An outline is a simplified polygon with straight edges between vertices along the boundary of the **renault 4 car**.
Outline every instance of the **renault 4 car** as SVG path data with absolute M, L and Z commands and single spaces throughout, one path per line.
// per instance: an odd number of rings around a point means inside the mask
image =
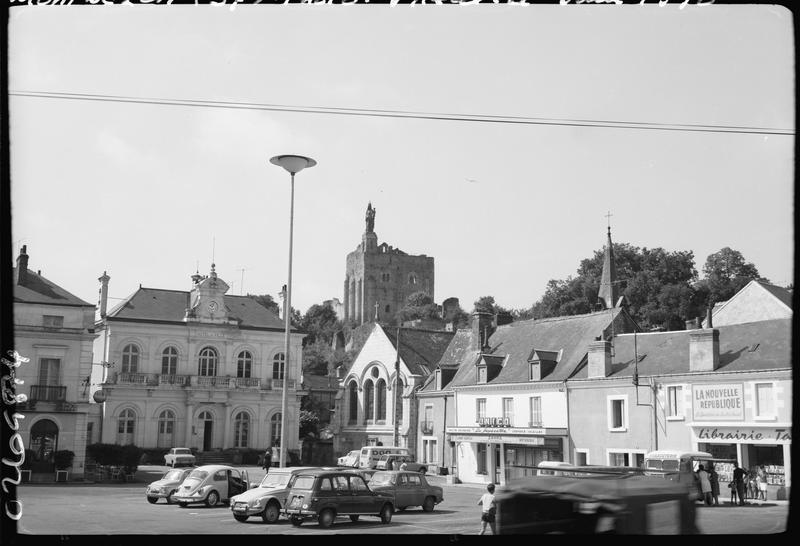
M 425 512 L 432 512 L 435 506 L 443 501 L 443 488 L 429 483 L 424 475 L 414 471 L 377 471 L 370 481 L 370 487 L 373 491 L 391 494 L 397 510 L 402 511 L 411 506 L 421 506 Z
M 173 498 L 182 508 L 190 504 L 203 503 L 210 507 L 215 506 L 221 502 L 229 502 L 230 498 L 247 490 L 249 486 L 247 472 L 227 465 L 207 465 L 194 468 L 181 484 Z
M 289 483 L 292 477 L 300 473 L 314 469 L 316 467 L 277 467 L 269 470 L 258 486 L 230 498 L 230 507 L 234 518 L 241 523 L 248 520 L 250 516 L 260 516 L 265 523 L 276 523 L 285 504 L 289 489 Z
M 153 504 L 157 503 L 159 499 L 164 498 L 168 504 L 174 503 L 173 496 L 177 491 L 180 485 L 193 469 L 192 467 L 179 469 L 174 468 L 167 471 L 160 479 L 149 484 L 146 489 L 146 497 L 149 503 Z
M 333 525 L 337 517 L 349 517 L 352 522 L 358 521 L 361 516 L 379 517 L 383 525 L 391 522 L 394 509 L 393 501 L 390 494 L 371 490 L 362 476 L 354 472 L 345 470 L 333 471 L 320 469 L 300 473 L 293 477 L 283 514 L 288 516 L 293 526 L 300 526 L 306 520 L 315 519 L 321 528 L 328 528 Z
M 168 466 L 175 467 L 181 465 L 185 465 L 194 466 L 196 463 L 196 458 L 190 448 L 176 447 L 170 449 L 164 456 L 165 465 Z

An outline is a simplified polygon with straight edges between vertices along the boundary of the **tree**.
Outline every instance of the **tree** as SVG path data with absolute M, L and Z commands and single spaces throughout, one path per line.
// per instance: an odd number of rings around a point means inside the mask
M 403 307 L 396 313 L 395 317 L 398 323 L 419 319 L 441 319 L 439 306 L 434 303 L 432 297 L 424 291 L 419 291 L 411 294 L 407 297 Z
M 746 261 L 741 253 L 728 247 L 724 247 L 719 251 L 708 256 L 703 268 L 704 278 L 702 282 L 708 292 L 709 301 L 714 303 L 728 300 L 752 280 L 761 280 L 765 282 L 770 282 L 765 278 L 761 277 L 755 265 Z
M 338 318 L 335 311 L 329 302 L 321 305 L 317 304 L 312 305 L 302 317 L 299 322 L 301 329 L 307 333 L 304 344 L 311 344 L 319 339 L 330 344 L 333 338 L 334 334 L 342 329 L 342 323 Z
M 280 317 L 280 305 L 276 302 L 274 300 L 272 296 L 268 294 L 260 295 L 256 295 L 248 293 L 247 296 L 268 309 Z
M 511 313 L 508 310 L 496 304 L 495 300 L 493 296 L 483 296 L 474 302 L 473 312 L 485 312 L 493 314 L 502 313 Z
M 316 411 L 311 410 L 301 409 L 299 415 L 300 433 L 300 437 L 314 437 L 318 435 L 318 431 L 319 417 Z

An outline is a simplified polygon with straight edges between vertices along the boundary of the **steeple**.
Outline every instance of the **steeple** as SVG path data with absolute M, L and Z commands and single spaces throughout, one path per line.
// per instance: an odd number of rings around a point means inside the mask
M 607 241 L 601 279 L 598 295 L 598 299 L 603 303 L 605 309 L 614 308 L 618 300 L 618 289 L 616 275 L 616 271 L 613 253 L 613 247 L 611 237 L 610 224 L 608 230 Z

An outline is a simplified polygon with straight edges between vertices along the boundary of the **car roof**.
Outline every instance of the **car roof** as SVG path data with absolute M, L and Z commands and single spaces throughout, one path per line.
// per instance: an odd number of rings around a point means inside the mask
M 228 465 L 213 464 L 208 465 L 197 466 L 194 470 L 202 470 L 211 472 L 215 472 L 219 470 L 240 470 L 236 468 Z

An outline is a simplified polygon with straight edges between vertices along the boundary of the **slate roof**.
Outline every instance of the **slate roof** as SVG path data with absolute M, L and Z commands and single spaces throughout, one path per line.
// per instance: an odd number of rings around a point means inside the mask
M 775 319 L 762 321 L 716 327 L 719 332 L 720 363 L 717 372 L 735 372 L 791 368 L 792 319 Z M 634 351 L 634 334 L 624 334 L 613 337 L 614 356 L 612 360 L 612 371 L 609 377 L 626 377 L 634 375 L 634 354 L 639 354 L 638 376 L 689 373 L 689 335 L 692 330 L 638 334 L 636 336 L 636 351 Z M 574 375 L 574 379 L 586 379 L 588 370 L 585 365 Z
M 27 269 L 27 273 L 22 285 L 14 283 L 14 301 L 17 302 L 88 307 L 95 307 L 95 305 L 89 303 L 79 298 L 36 272 Z M 12 279 L 17 279 L 17 267 L 12 268 Z
M 190 292 L 184 291 L 149 288 L 140 288 L 109 311 L 107 315 L 109 319 L 142 321 L 149 321 L 172 322 L 185 324 L 184 319 L 186 308 L 190 306 Z M 239 322 L 239 327 L 245 328 L 284 329 L 286 324 L 274 313 L 247 296 L 224 295 L 225 308 L 228 315 Z M 291 332 L 299 332 L 294 327 Z
M 541 380 L 546 381 L 559 381 L 569 378 L 587 354 L 589 345 L 596 337 L 601 335 L 622 312 L 621 307 L 582 315 L 520 321 L 498 327 L 489 340 L 490 348 L 487 352 L 495 356 L 509 356 L 505 366 L 489 384 L 513 383 L 529 383 L 529 369 L 528 358 L 534 350 L 552 351 L 556 352 L 563 351 L 561 358 L 552 372 Z M 450 384 L 452 386 L 471 386 L 477 384 L 476 371 L 474 358 L 471 363 L 464 362 Z
M 479 353 L 474 350 L 470 350 L 470 346 L 473 336 L 472 328 L 463 328 L 455 331 L 437 366 L 442 370 L 442 389 L 447 388 L 463 362 L 468 361 L 473 364 Z M 432 392 L 436 391 L 436 385 L 432 374 L 431 377 L 423 384 L 419 390 L 423 392 Z
M 400 343 L 399 354 L 411 374 L 426 376 L 436 367 L 454 336 L 454 332 L 400 328 Z M 397 329 L 384 331 L 394 347 L 397 349 Z

